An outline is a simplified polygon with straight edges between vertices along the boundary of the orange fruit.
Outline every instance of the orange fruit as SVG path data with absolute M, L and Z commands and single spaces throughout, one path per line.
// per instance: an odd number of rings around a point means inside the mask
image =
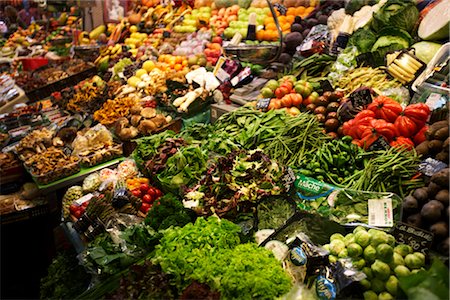
M 188 61 L 187 60 L 183 60 L 182 63 L 183 68 L 184 67 L 188 65 Z
M 277 28 L 275 24 L 276 23 L 270 23 L 266 25 L 265 28 L 267 30 L 276 30 Z
M 178 64 L 175 64 L 173 69 L 177 71 L 179 71 L 183 69 L 183 66 L 182 65 L 177 63 Z
M 257 40 L 262 41 L 264 40 L 265 30 L 259 30 L 256 34 L 256 36 Z
M 305 12 L 305 8 L 304 6 L 300 6 L 296 8 L 296 14 L 299 15 L 303 14 Z
M 290 27 L 292 26 L 288 23 L 283 23 L 281 26 L 282 31 L 290 31 Z
M 309 14 L 316 8 L 314 7 L 309 7 L 305 9 L 305 13 L 308 14 Z
M 287 15 L 286 17 L 287 21 L 291 24 L 293 23 L 295 19 L 295 15 Z

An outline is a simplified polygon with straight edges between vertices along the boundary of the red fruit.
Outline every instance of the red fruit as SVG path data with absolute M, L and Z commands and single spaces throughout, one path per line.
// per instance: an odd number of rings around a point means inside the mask
M 390 147 L 391 146 L 395 148 L 404 148 L 408 150 L 412 150 L 414 147 L 414 143 L 408 138 L 406 138 L 401 136 L 396 138 L 390 143 Z
M 142 197 L 142 201 L 145 203 L 152 203 L 153 201 L 153 199 L 151 195 L 147 194 Z
M 85 208 L 89 205 L 89 201 L 86 201 L 82 203 L 82 207 Z
M 74 213 L 72 213 L 74 217 L 78 218 L 77 219 L 81 217 L 83 213 L 82 212 L 81 210 L 79 210 L 75 211 Z
M 74 204 L 70 205 L 69 209 L 70 213 L 74 214 L 75 212 L 79 210 L 79 206 L 75 205 L 77 204 Z
M 280 87 L 275 90 L 275 96 L 279 99 L 283 98 L 284 96 L 290 92 L 287 88 L 288 87 Z
M 132 191 L 132 195 L 136 197 L 141 198 L 142 194 L 141 190 L 140 189 L 136 189 Z
M 162 196 L 162 192 L 158 189 L 154 188 L 154 189 L 156 193 L 156 195 L 158 198 Z
M 141 184 L 140 187 L 140 191 L 144 194 L 148 192 L 146 191 L 148 191 L 150 187 L 149 185 L 144 183 L 145 184 Z
M 155 188 L 152 187 L 151 186 L 147 192 L 147 194 L 151 196 L 152 198 L 156 198 L 156 195 Z
M 146 214 L 151 207 L 149 203 L 142 203 L 142 206 L 141 204 L 140 210 L 141 212 Z
M 221 37 L 219 36 L 217 36 L 213 38 L 212 41 L 214 43 L 222 44 L 222 42 L 223 42 Z

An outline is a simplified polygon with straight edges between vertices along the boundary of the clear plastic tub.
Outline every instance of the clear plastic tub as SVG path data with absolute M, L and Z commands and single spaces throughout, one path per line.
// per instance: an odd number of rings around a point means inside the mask
M 110 147 L 99 150 L 92 154 L 84 156 L 80 155 L 78 155 L 81 161 L 81 166 L 87 168 L 92 167 L 97 165 L 111 160 L 122 156 L 123 155 L 123 151 L 122 144 L 115 144 Z

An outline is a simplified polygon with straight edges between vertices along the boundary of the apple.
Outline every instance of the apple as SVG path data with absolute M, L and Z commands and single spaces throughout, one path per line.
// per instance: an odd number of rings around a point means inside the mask
M 241 28 L 236 31 L 239 32 L 244 40 L 247 36 L 247 28 Z
M 274 96 L 273 90 L 268 87 L 263 87 L 265 88 L 261 89 L 261 94 L 263 98 L 273 98 Z

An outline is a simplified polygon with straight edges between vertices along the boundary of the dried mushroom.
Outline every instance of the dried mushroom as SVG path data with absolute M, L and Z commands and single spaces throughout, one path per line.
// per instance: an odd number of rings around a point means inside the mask
M 151 118 L 155 117 L 156 115 L 156 110 L 153 108 L 148 107 L 143 109 L 142 110 L 140 113 L 142 117 L 150 119 Z

